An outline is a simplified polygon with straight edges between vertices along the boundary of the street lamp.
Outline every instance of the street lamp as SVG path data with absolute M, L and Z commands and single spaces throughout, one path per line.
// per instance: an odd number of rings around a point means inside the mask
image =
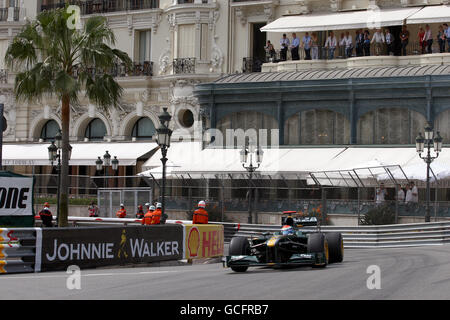
M 434 159 L 438 157 L 442 149 L 442 143 L 443 139 L 440 135 L 439 130 L 434 136 L 433 128 L 429 122 L 425 128 L 424 135 L 423 137 L 421 133 L 416 137 L 416 150 L 418 153 L 420 158 L 424 160 L 427 165 L 426 191 L 426 207 L 425 222 L 430 222 L 430 175 L 429 177 L 430 170 L 430 166 Z M 436 156 L 431 156 L 431 148 L 433 148 Z M 422 157 L 422 152 L 423 154 L 425 147 L 427 151 L 426 155 Z
M 62 139 L 62 135 L 61 130 L 59 130 L 48 148 L 48 154 L 49 160 L 52 166 L 53 166 L 54 161 L 58 160 L 57 165 L 58 178 L 57 181 L 57 217 L 56 221 L 58 224 L 60 212 L 60 200 L 61 178 L 61 159 Z M 72 146 L 69 143 L 68 147 L 69 149 L 68 156 L 69 161 L 71 159 Z
M 158 116 L 160 123 L 159 127 L 156 129 L 157 135 L 157 142 L 160 147 L 162 155 L 161 161 L 163 166 L 162 179 L 161 202 L 162 208 L 162 218 L 161 223 L 165 223 L 165 193 L 166 173 L 167 151 L 170 146 L 170 142 L 172 131 L 169 127 L 169 123 L 172 117 L 167 111 L 167 108 L 163 108 L 163 112 Z
M 112 166 L 112 168 L 115 172 L 118 169 L 119 161 L 115 155 L 113 160 L 111 160 L 111 156 L 107 150 L 103 156 L 103 161 L 99 155 L 98 158 L 95 162 L 96 168 L 97 171 L 101 171 L 105 166 L 104 175 L 104 186 L 106 189 L 107 185 L 106 180 L 107 171 L 107 167 Z
M 253 152 L 244 146 L 240 153 L 240 159 L 242 166 L 246 169 L 249 174 L 249 182 L 248 205 L 248 223 L 251 224 L 252 222 L 252 210 L 251 206 L 253 189 L 252 189 L 251 185 L 253 173 L 257 169 L 259 168 L 263 158 L 263 150 L 258 146 Z M 253 161 L 253 157 L 256 162 L 256 166 L 254 166 Z

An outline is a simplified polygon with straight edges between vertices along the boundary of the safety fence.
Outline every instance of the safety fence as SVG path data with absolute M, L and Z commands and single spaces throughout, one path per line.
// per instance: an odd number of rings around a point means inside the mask
M 94 220 L 98 225 L 88 227 L 66 228 L 22 228 L 0 229 L 0 273 L 38 272 L 63 270 L 72 265 L 82 268 L 89 268 L 146 263 L 174 260 L 190 260 L 203 258 L 222 257 L 224 252 L 224 226 L 215 224 L 201 225 L 183 224 L 178 220 L 164 225 L 144 226 L 132 226 L 120 224 L 110 225 L 99 225 L 100 220 Z
M 372 226 L 323 226 L 320 228 L 322 232 L 341 232 L 344 240 L 344 247 L 349 248 L 399 247 L 430 245 L 440 245 L 450 242 L 450 222 L 433 222 L 429 223 L 419 223 Z M 211 222 L 212 224 L 223 225 L 224 229 L 224 241 L 229 242 L 233 236 L 258 237 L 266 233 L 272 233 L 280 230 L 281 226 L 277 225 L 264 225 L 218 222 Z M 75 225 L 91 225 L 100 223 L 107 224 L 135 224 L 140 223 L 140 220 L 134 219 L 123 219 L 115 218 L 95 220 L 96 219 L 85 217 L 70 217 L 69 221 Z M 310 227 L 306 227 L 301 229 L 309 233 L 317 229 Z M 177 220 L 168 220 L 171 224 Z M 177 221 L 184 223 L 188 223 L 191 221 Z

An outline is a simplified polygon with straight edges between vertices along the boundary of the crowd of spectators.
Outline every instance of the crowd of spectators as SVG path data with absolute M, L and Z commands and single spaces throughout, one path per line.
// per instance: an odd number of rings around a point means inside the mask
M 340 57 L 344 58 L 368 56 L 372 54 L 378 55 L 394 55 L 396 47 L 400 48 L 400 54 L 406 57 L 408 45 L 415 40 L 405 24 L 400 32 L 396 38 L 389 28 L 381 29 L 377 29 L 371 34 L 370 30 L 357 29 L 353 37 L 348 30 L 341 33 L 339 38 L 336 36 L 334 31 L 329 31 L 326 39 L 322 46 L 319 42 L 318 34 L 315 32 L 310 33 L 306 32 L 302 39 L 298 38 L 295 32 L 290 40 L 285 33 L 280 40 L 280 50 L 279 61 L 286 61 L 288 56 L 288 49 L 292 60 L 300 60 L 299 49 L 304 50 L 304 60 L 319 60 L 319 51 L 322 50 L 322 59 L 335 59 L 337 49 Z M 428 24 L 424 27 L 420 27 L 416 38 L 419 46 L 416 51 L 420 54 L 433 54 L 432 47 L 434 40 L 437 40 L 440 54 L 446 52 L 446 46 L 449 53 L 450 51 L 450 30 L 447 23 L 439 25 L 437 35 L 433 35 L 431 28 Z M 265 48 L 266 51 L 267 61 L 277 61 L 276 50 L 271 42 L 267 41 Z

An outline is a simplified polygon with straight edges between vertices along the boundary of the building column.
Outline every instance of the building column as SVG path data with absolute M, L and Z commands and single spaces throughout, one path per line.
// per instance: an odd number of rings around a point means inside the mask
M 277 103 L 278 120 L 279 136 L 279 146 L 284 145 L 284 125 L 285 127 L 284 112 L 283 103 L 280 97 L 280 99 Z
M 349 98 L 350 121 L 350 144 L 357 144 L 357 121 L 358 123 L 357 115 L 357 111 L 355 105 L 355 96 L 352 81 L 350 78 L 349 83 L 350 87 Z

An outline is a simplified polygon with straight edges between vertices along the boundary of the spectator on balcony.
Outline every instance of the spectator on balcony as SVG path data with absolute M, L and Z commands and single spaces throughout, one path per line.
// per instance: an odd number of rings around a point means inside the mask
M 437 35 L 438 45 L 439 43 L 439 49 L 440 53 L 444 53 L 445 51 L 445 45 L 446 39 L 444 27 L 445 26 L 441 25 L 439 27 L 439 31 Z
M 319 44 L 317 34 L 316 32 L 313 32 L 311 38 L 311 50 L 312 60 L 318 60 L 319 58 Z
M 364 33 L 364 43 L 363 41 L 364 56 L 370 56 L 370 49 L 371 39 L 370 34 L 368 30 L 365 30 Z
M 355 44 L 356 56 L 359 57 L 363 56 L 363 51 L 364 37 L 362 29 L 358 29 L 360 30 L 356 30 L 355 39 Z
M 296 37 L 296 33 L 292 33 L 292 38 L 293 36 L 292 42 L 291 46 L 290 44 L 291 54 L 292 60 L 299 60 L 299 50 L 300 42 L 299 38 Z
M 405 199 L 405 203 L 408 204 L 412 202 L 412 191 L 410 187 L 410 184 L 406 184 L 405 187 L 406 192 Z
M 394 55 L 394 36 L 391 34 L 389 29 L 386 29 L 385 42 L 386 40 L 387 50 L 387 55 Z
M 290 41 L 286 36 L 286 34 L 283 34 L 282 38 L 280 41 L 280 47 L 281 45 L 280 53 L 280 57 L 281 61 L 286 61 L 287 59 L 287 52 L 288 48 L 290 45 Z
M 381 33 L 381 29 L 377 29 L 372 38 L 371 43 L 375 43 L 375 55 L 378 56 L 381 54 L 383 47 L 383 46 L 385 42 L 385 38 L 382 32 Z
M 425 47 L 426 45 L 426 53 L 431 54 L 432 52 L 432 47 L 433 41 L 432 32 L 430 26 L 427 24 L 425 28 L 425 32 L 423 40 L 424 44 Z
M 302 47 L 304 48 L 305 54 L 305 60 L 311 60 L 311 44 L 312 46 L 311 39 L 312 41 L 311 37 L 307 31 L 305 34 L 305 35 L 302 40 Z
M 448 52 L 450 52 L 450 28 L 449 28 L 447 23 L 444 23 L 444 32 L 448 46 Z
M 406 25 L 402 25 L 402 30 L 400 34 L 401 46 L 402 55 L 405 56 L 407 55 L 407 45 L 408 47 L 410 33 L 409 32 L 407 29 Z
M 346 56 L 347 58 L 351 58 L 353 54 L 353 42 L 352 37 L 348 31 L 347 30 L 345 37 L 345 44 Z
M 424 39 L 425 33 L 424 29 L 421 26 L 419 29 L 418 35 L 420 51 L 421 51 L 421 54 L 424 54 L 425 52 L 425 43 Z
M 267 40 L 267 43 L 265 47 L 266 53 L 266 60 L 269 62 L 273 62 L 275 58 L 275 54 L 276 54 L 273 44 L 271 44 L 270 40 Z
M 340 39 L 339 42 L 339 57 L 344 58 L 345 56 L 345 48 L 346 40 L 345 33 L 341 33 Z
M 332 30 L 329 34 L 329 36 L 326 41 L 324 46 L 328 51 L 328 57 L 330 60 L 334 59 L 334 55 L 336 48 L 337 44 L 337 40 L 335 36 L 333 31 Z

